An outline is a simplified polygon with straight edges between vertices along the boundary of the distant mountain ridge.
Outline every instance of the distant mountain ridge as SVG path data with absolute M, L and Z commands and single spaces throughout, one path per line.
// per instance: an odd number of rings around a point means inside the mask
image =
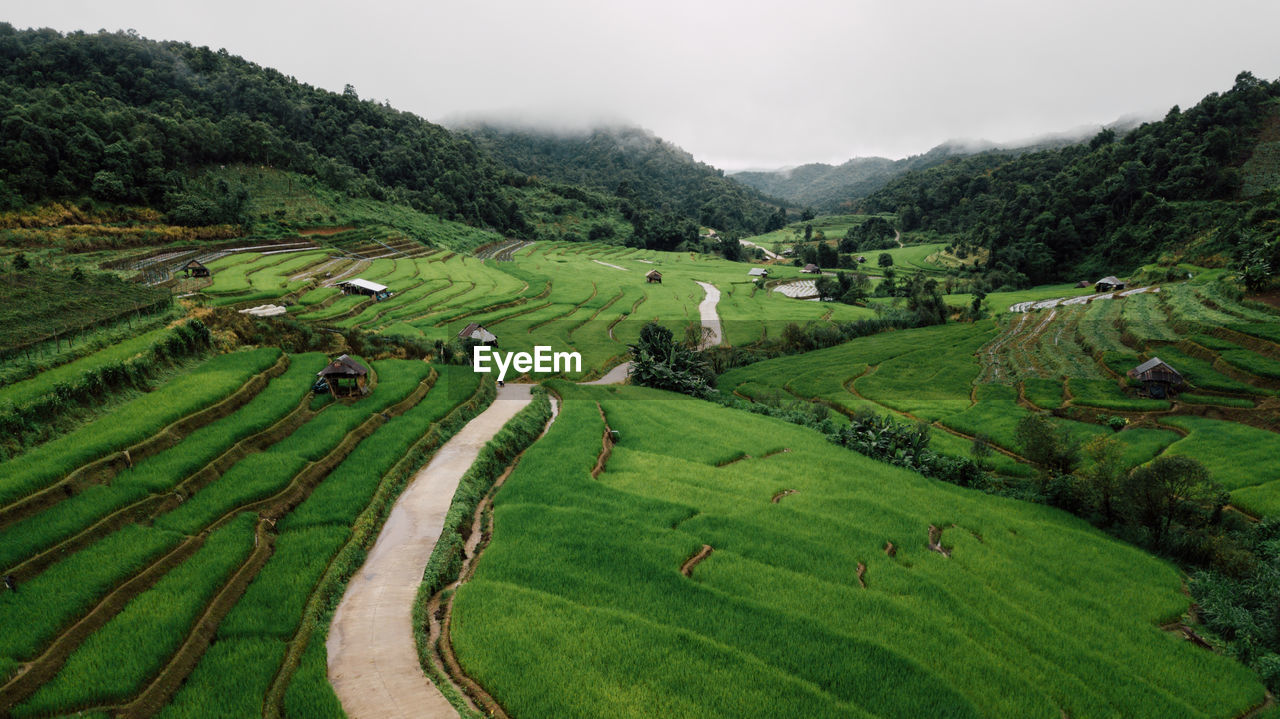
M 1012 157 L 1030 152 L 1065 147 L 1087 141 L 1101 130 L 1110 129 L 1118 133 L 1128 132 L 1139 125 L 1142 119 L 1136 116 L 1123 118 L 1105 126 L 1087 126 L 1008 143 L 997 143 L 986 140 L 949 140 L 934 147 L 924 153 L 897 160 L 880 157 L 856 157 L 838 165 L 815 163 L 774 170 L 732 172 L 728 176 L 766 194 L 800 206 L 810 206 L 823 211 L 846 211 L 857 201 L 878 191 L 896 177 L 906 172 L 934 167 L 952 158 L 987 153 Z

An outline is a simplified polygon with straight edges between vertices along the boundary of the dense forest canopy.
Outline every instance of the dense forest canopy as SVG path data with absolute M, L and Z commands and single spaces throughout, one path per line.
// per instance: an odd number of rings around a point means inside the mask
M 715 229 L 753 234 L 777 228 L 770 224 L 776 213 L 773 203 L 759 192 L 723 175 L 722 171 L 698 162 L 687 152 L 639 128 L 604 128 L 574 133 L 554 133 L 481 124 L 465 131 L 480 147 L 513 171 L 613 195 L 636 205 L 678 215 Z
M 130 33 L 62 34 L 52 30 L 20 30 L 0 22 L 0 210 L 46 198 L 89 195 L 104 201 L 145 204 L 171 210 L 183 205 L 201 207 L 207 216 L 185 217 L 193 222 L 223 222 L 236 211 L 235 202 L 193 203 L 185 191 L 186 170 L 221 162 L 271 165 L 316 176 L 334 188 L 397 202 L 449 218 L 505 230 L 522 225 L 519 210 L 502 190 L 508 175 L 470 142 L 412 114 L 360 99 L 352 87 L 339 94 L 317 89 L 227 53 L 176 42 L 152 42 Z
M 1252 160 L 1257 150 L 1280 139 L 1280 82 L 1267 82 L 1241 72 L 1229 92 L 1211 94 L 1186 112 L 1174 107 L 1165 118 L 1121 135 L 1105 129 L 1086 144 L 1010 157 L 988 154 L 952 159 L 939 166 L 901 175 L 860 203 L 869 212 L 897 212 L 903 231 L 922 230 L 962 234 L 968 244 L 989 248 L 993 273 L 1007 283 L 1023 285 L 1116 272 L 1115 268 L 1132 268 L 1169 250 L 1187 250 L 1200 259 L 1234 255 L 1241 243 L 1275 236 L 1280 225 L 1275 168 Z

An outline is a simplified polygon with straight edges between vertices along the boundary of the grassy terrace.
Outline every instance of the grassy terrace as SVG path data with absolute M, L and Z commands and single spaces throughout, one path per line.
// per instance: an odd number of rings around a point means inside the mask
M 463 665 L 513 716 L 657 716 L 1043 717 L 1232 717 L 1261 700 L 1264 692 L 1251 673 L 1224 657 L 1173 640 L 1157 627 L 1188 608 L 1177 570 L 1060 512 L 939 484 L 834 447 L 816 433 L 784 423 L 638 388 L 561 388 L 567 400 L 549 434 L 530 450 L 495 500 L 495 535 L 471 581 L 459 590 L 454 608 L 453 643 Z M 590 478 L 602 427 L 597 401 L 620 438 L 598 480 Z M 714 550 L 683 577 L 680 567 L 705 544 Z M 939 528 L 947 556 L 926 548 L 931 525 Z M 744 453 L 757 457 L 722 466 L 718 463 Z
M 470 414 L 450 415 L 464 403 L 479 404 L 479 376 L 464 367 L 438 367 L 418 361 L 388 360 L 371 363 L 376 382 L 371 396 L 309 408 L 304 400 L 317 370 L 328 360 L 321 354 L 292 355 L 289 367 L 235 412 L 191 432 L 178 443 L 122 471 L 108 484 L 92 485 L 23 520 L 0 527 L 0 564 L 12 567 L 55 547 L 57 554 L 20 575 L 21 592 L 0 592 L 0 685 L 29 661 L 41 679 L 17 693 L 0 695 L 0 714 L 37 717 L 134 702 L 157 709 L 172 702 L 165 715 L 260 714 L 268 685 L 280 674 L 279 708 L 287 688 L 295 704 L 333 701 L 323 675 L 324 655 L 306 651 L 329 598 L 358 564 L 363 544 L 375 536 L 381 515 L 370 505 L 392 499 L 406 477 Z M 180 377 L 185 393 L 254 358 L 267 366 L 280 357 L 277 349 L 221 355 Z M 157 679 L 176 685 L 194 671 L 177 697 L 154 694 Z M 104 419 L 87 426 L 87 431 L 121 423 Z M 69 641 L 78 621 L 89 629 Z M 278 525 L 262 523 L 259 515 L 279 517 Z M 217 642 L 206 652 L 200 637 Z M 294 657 L 282 671 L 285 654 Z

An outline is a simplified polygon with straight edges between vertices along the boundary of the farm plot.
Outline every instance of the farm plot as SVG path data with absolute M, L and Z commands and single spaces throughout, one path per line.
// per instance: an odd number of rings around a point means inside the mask
M 178 376 L 154 391 L 122 405 L 109 415 L 109 419 L 100 420 L 38 447 L 4 464 L 4 470 L 0 477 L 0 508 L 57 481 L 84 464 L 129 447 L 158 433 L 167 425 L 222 400 L 248 382 L 254 375 L 264 372 L 280 359 L 280 351 L 271 347 L 213 357 L 200 365 L 192 372 Z
M 462 667 L 513 716 L 595 717 L 686 716 L 1102 717 L 1235 716 L 1263 700 L 1263 689 L 1252 673 L 1225 657 L 1171 639 L 1157 626 L 1188 609 L 1177 570 L 1060 512 L 932 482 L 836 448 L 816 433 L 781 422 L 638 388 L 578 389 L 560 384 L 566 402 L 548 434 L 531 448 L 495 500 L 493 540 L 454 603 L 451 638 Z M 599 479 L 590 478 L 604 424 L 597 401 L 619 438 Z M 717 468 L 725 456 L 757 456 Z M 932 540 L 948 553 L 929 550 Z
M 1194 457 L 1208 468 L 1213 478 L 1231 492 L 1232 502 L 1244 510 L 1260 515 L 1280 514 L 1280 466 L 1275 459 L 1280 456 L 1280 434 L 1222 420 L 1186 416 L 1166 418 L 1163 423 L 1178 427 L 1188 432 L 1187 436 L 1168 447 L 1167 454 Z
M 265 688 L 279 677 L 278 708 L 322 608 L 319 592 L 333 592 L 358 562 L 361 543 L 377 531 L 381 515 L 370 505 L 390 502 L 402 482 L 469 414 L 482 400 L 478 376 L 465 367 L 437 367 L 418 361 L 392 360 L 373 362 L 374 392 L 361 400 L 331 402 L 316 412 L 301 402 L 325 356 L 293 356 L 290 367 L 240 410 L 189 435 L 185 440 L 121 473 L 106 489 L 150 491 L 158 502 L 136 504 L 119 523 L 106 525 L 19 578 L 21 591 L 0 593 L 0 622 L 7 628 L 0 640 L 0 679 L 28 667 L 0 691 L 0 713 L 17 717 L 40 716 L 107 707 L 152 713 L 169 702 L 185 676 L 197 669 L 166 715 L 188 711 L 202 717 L 220 706 L 235 715 L 262 713 Z M 36 552 L 115 507 L 86 512 L 73 507 L 87 492 L 65 500 L 26 522 L 0 528 L 12 540 L 56 529 L 58 535 L 37 544 L 27 542 L 18 554 Z M 220 688 L 217 694 L 199 693 L 211 681 Z M 342 566 L 330 566 L 339 552 L 345 552 Z M 194 709 L 185 696 L 200 697 Z M 293 657 L 285 673 L 280 662 Z

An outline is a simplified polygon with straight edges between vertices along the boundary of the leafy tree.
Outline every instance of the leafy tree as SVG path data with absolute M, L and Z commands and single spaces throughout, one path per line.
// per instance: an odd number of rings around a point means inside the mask
M 878 265 L 885 268 L 894 266 L 894 261 L 892 255 L 886 252 L 887 253 L 881 253 L 878 258 Z
M 1052 475 L 1066 475 L 1072 473 L 1080 461 L 1080 441 L 1072 436 L 1066 425 L 1054 425 L 1045 415 L 1037 413 L 1029 413 L 1019 420 L 1015 430 L 1015 438 L 1021 448 L 1022 455 L 1046 473 Z
M 814 209 L 806 206 L 806 207 L 802 209 L 800 216 L 800 222 L 808 222 L 813 219 L 816 215 Z
M 1091 461 L 1091 466 L 1082 473 L 1082 477 L 1097 497 L 1105 520 L 1109 523 L 1115 519 L 1114 500 L 1128 469 L 1123 456 L 1125 446 L 1113 438 L 1099 435 L 1084 445 L 1083 452 Z
M 1123 485 L 1123 490 L 1131 516 L 1136 522 L 1152 531 L 1153 544 L 1159 547 L 1171 524 L 1185 506 L 1194 506 L 1213 497 L 1217 489 L 1205 467 L 1192 457 L 1176 456 L 1160 456 L 1150 463 L 1136 468 L 1130 472 Z
M 1250 292 L 1259 292 L 1267 288 L 1273 274 L 1273 268 L 1270 261 L 1272 250 L 1266 243 L 1255 241 L 1243 251 L 1237 265 L 1238 278 Z
M 26 258 L 24 253 L 19 253 L 14 256 L 12 263 L 14 271 L 22 272 L 30 269 L 30 261 Z
M 655 322 L 649 322 L 641 329 L 638 342 L 629 346 L 631 357 L 629 376 L 635 384 L 687 394 L 697 397 L 708 397 L 712 391 L 710 384 L 712 376 L 706 361 L 696 352 L 675 340 L 671 330 Z

